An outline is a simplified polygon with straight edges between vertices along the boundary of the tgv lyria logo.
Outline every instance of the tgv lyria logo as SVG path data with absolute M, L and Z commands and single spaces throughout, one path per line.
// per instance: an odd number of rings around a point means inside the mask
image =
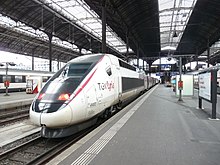
M 114 82 L 111 81 L 111 82 L 106 81 L 105 83 L 98 83 L 99 88 L 100 90 L 104 90 L 108 89 L 110 92 L 112 88 L 113 90 L 114 88 Z

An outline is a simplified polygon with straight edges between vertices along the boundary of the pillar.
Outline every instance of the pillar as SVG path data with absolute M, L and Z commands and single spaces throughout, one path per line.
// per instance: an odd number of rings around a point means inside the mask
M 48 35 L 49 39 L 49 71 L 52 72 L 52 35 Z
M 106 5 L 106 0 L 102 0 L 102 53 L 106 53 L 106 10 L 105 3 Z

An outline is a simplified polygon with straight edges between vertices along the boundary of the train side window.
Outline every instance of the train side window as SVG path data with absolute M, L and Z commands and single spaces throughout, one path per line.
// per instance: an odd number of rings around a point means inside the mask
M 106 69 L 106 73 L 110 76 L 112 75 L 111 67 L 109 67 Z
M 26 76 L 22 76 L 22 82 L 25 83 L 26 81 Z
M 7 81 L 8 79 L 11 83 L 12 82 L 11 77 L 9 74 L 7 77 Z M 6 81 L 6 76 L 3 76 L 2 80 L 3 78 L 3 82 Z
M 15 76 L 15 83 L 22 83 L 22 76 Z
M 119 60 L 119 64 L 121 67 L 135 71 L 136 71 L 136 68 L 129 64 L 121 60 Z
M 15 83 L 15 75 L 11 75 L 11 81 L 9 82 L 14 83 Z
M 44 76 L 43 78 L 43 82 L 48 82 L 46 81 L 50 78 L 48 77 L 46 77 Z
M 3 83 L 3 77 L 4 76 L 0 75 L 0 83 Z

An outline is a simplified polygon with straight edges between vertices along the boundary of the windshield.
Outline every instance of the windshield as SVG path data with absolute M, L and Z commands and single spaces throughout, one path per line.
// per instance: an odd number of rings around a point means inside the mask
M 72 63 L 68 65 L 67 65 L 62 74 L 64 74 L 61 76 L 70 77 L 82 77 L 90 67 L 93 64 L 91 63 Z
M 76 60 L 67 64 L 54 75 L 50 80 L 51 81 L 52 81 L 57 78 L 61 79 L 66 78 L 73 78 L 80 79 L 85 77 L 90 70 L 91 72 L 91 70 L 101 57 L 103 57 L 103 55 L 96 55 L 98 56 L 94 56 L 88 57 L 82 60 L 77 60 L 77 58 L 75 59 Z
M 36 111 L 39 112 L 44 109 L 48 109 L 47 110 L 48 113 L 57 111 L 67 100 L 60 99 L 60 96 L 66 95 L 70 97 L 86 76 L 94 67 L 103 56 L 98 55 L 100 56 L 89 56 L 83 59 L 77 59 L 77 58 L 73 61 L 71 61 L 68 63 L 53 76 L 51 78 L 44 86 L 40 92 L 40 93 L 34 104 Z M 47 106 L 50 106 L 50 108 L 44 108 Z

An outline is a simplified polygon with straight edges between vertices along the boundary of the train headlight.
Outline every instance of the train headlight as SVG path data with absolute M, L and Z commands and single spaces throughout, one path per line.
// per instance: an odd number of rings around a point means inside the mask
M 66 100 L 70 99 L 70 94 L 69 93 L 67 94 L 61 94 L 58 98 L 58 100 L 66 101 Z

